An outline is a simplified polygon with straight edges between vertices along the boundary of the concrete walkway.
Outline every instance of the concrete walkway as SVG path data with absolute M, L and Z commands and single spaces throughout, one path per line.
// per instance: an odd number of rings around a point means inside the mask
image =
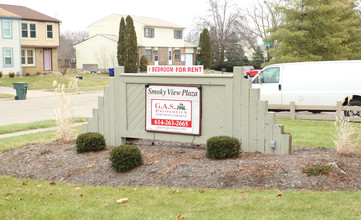
M 41 132 L 48 131 L 56 130 L 58 128 L 56 127 L 50 127 L 46 128 L 42 128 L 29 130 L 22 131 L 11 133 L 4 134 L 0 134 L 0 139 L 3 138 L 5 138 L 17 136 L 21 135 L 30 134 Z M 81 126 L 83 124 L 87 122 L 83 122 L 81 123 L 75 123 L 70 126 L 74 127 Z

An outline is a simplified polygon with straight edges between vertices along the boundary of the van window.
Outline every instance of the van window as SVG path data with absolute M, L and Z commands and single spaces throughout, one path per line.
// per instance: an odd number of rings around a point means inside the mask
M 260 76 L 262 84 L 263 83 L 279 83 L 279 79 L 280 69 L 279 67 L 273 67 L 275 68 L 270 68 L 263 70 Z

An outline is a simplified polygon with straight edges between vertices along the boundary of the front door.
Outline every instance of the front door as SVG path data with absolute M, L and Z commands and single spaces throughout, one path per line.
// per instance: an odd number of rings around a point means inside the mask
M 186 65 L 189 66 L 193 65 L 193 54 L 186 54 Z
M 44 61 L 44 71 L 51 71 L 52 69 L 52 50 L 50 49 L 43 49 Z

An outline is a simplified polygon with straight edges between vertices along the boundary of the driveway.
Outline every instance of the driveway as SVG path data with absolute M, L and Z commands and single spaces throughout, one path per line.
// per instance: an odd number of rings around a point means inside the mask
M 54 109 L 55 109 L 53 102 L 54 93 L 34 90 L 28 90 L 26 100 L 16 100 L 12 98 L 6 99 L 0 99 L 0 125 L 5 125 L 38 121 L 42 120 L 55 119 Z M 72 117 L 92 117 L 92 109 L 97 108 L 98 104 L 98 96 L 102 96 L 104 92 L 92 92 L 76 94 L 70 94 L 69 96 L 71 100 L 72 106 Z M 15 89 L 4 87 L 0 87 L 0 93 L 4 93 L 16 95 Z

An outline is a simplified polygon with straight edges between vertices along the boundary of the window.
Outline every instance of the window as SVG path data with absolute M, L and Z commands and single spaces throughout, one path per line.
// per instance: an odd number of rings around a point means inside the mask
M 180 30 L 174 30 L 174 38 L 177 39 L 182 39 L 183 38 L 182 33 L 182 31 Z
M 36 30 L 36 23 L 32 23 L 22 22 L 21 24 L 21 28 L 22 38 L 31 38 L 35 39 L 37 37 Z
M 154 38 L 154 28 L 144 28 L 144 37 L 150 38 Z
M 11 48 L 3 48 L 3 66 L 6 67 L 12 67 L 14 66 L 13 59 L 13 49 Z
M 152 50 L 150 49 L 146 49 L 145 52 L 146 58 L 147 56 L 148 61 L 152 61 Z
M 262 83 L 279 83 L 279 78 L 280 68 L 278 67 L 273 67 L 275 68 L 270 68 L 266 69 L 260 74 L 260 78 Z
M 176 60 L 180 60 L 180 56 L 181 58 L 180 54 L 180 50 L 175 50 L 174 53 L 174 59 Z
M 21 23 L 22 34 L 22 38 L 27 38 L 28 36 L 28 27 L 27 23 Z
M 21 57 L 22 65 L 27 66 L 34 66 L 35 64 L 35 50 L 33 49 L 22 49 L 21 52 Z
M 154 53 L 155 57 L 155 61 L 158 61 L 159 57 L 158 52 L 158 50 L 155 50 Z
M 2 20 L 2 34 L 3 38 L 12 38 L 12 24 L 11 20 Z
M 47 32 L 46 33 L 46 38 L 49 39 L 53 39 L 53 24 L 47 24 L 46 27 L 47 31 L 46 29 Z
M 30 24 L 30 38 L 36 38 L 36 24 Z

